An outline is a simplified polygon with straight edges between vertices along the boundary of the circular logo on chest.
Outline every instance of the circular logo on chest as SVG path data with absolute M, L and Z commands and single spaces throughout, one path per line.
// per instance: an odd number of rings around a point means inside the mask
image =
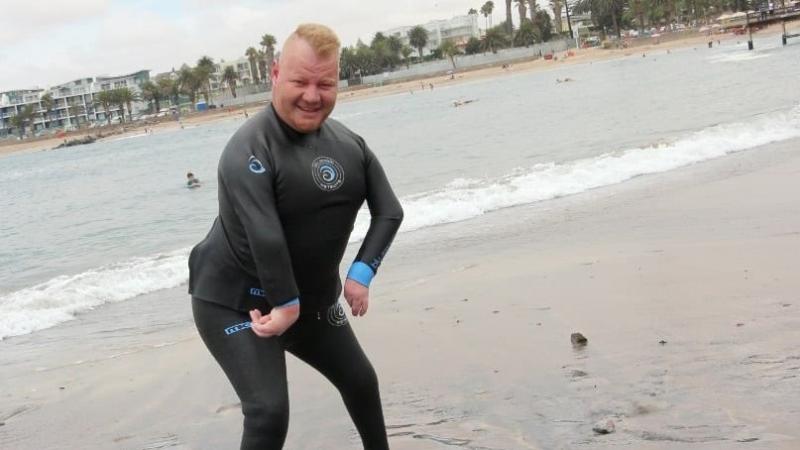
M 322 156 L 315 159 L 312 164 L 312 175 L 316 185 L 322 190 L 328 192 L 336 190 L 342 185 L 344 178 L 344 173 L 341 165 L 336 161 L 329 157 Z

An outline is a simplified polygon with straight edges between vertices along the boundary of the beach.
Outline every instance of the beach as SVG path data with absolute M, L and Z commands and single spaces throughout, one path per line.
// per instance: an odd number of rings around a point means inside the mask
M 390 444 L 393 449 L 549 450 L 625 448 L 660 450 L 730 449 L 789 450 L 800 448 L 800 350 L 800 283 L 793 263 L 800 249 L 800 114 L 791 67 L 799 49 L 778 43 L 750 55 L 729 40 L 717 53 L 685 46 L 642 58 L 640 48 L 605 59 L 558 63 L 541 61 L 484 70 L 412 95 L 397 84 L 341 103 L 333 114 L 363 135 L 382 162 L 405 208 L 405 223 L 372 285 L 369 315 L 349 319 L 378 374 Z M 0 449 L 237 449 L 242 419 L 236 395 L 195 331 L 186 286 L 188 248 L 202 238 L 217 211 L 214 172 L 222 145 L 244 119 L 234 113 L 226 118 L 52 152 L 13 152 L 0 160 L 1 205 L 8 215 L 1 261 L 0 323 Z M 294 358 L 288 358 L 291 413 L 286 449 L 359 449 L 360 441 L 336 391 L 320 375 Z M 343 262 L 355 257 L 368 220 L 360 216 Z M 186 190 L 182 176 L 190 167 L 206 185 Z M 480 100 L 454 109 L 452 99 Z M 587 337 L 584 345 L 572 343 L 573 332 Z M 768 69 L 772 83 L 757 83 Z M 593 431 L 598 423 L 611 433 Z M 575 83 L 556 83 L 568 75 Z
M 441 87 L 500 76 L 507 76 L 512 74 L 548 70 L 558 67 L 597 61 L 602 61 L 650 52 L 661 52 L 691 46 L 699 48 L 706 45 L 709 40 L 729 43 L 734 42 L 746 42 L 746 37 L 729 34 L 706 36 L 695 36 L 656 43 L 649 43 L 629 48 L 615 49 L 588 48 L 556 53 L 555 60 L 538 59 L 512 64 L 505 68 L 500 65 L 470 70 L 457 71 L 453 78 L 449 76 L 434 76 L 380 86 L 362 87 L 345 91 L 339 93 L 339 102 L 359 100 L 380 96 L 404 94 L 426 89 L 431 85 Z M 164 120 L 152 124 L 132 123 L 126 124 L 122 127 L 116 126 L 109 137 L 99 139 L 116 139 L 120 137 L 142 134 L 146 128 L 155 133 L 180 129 L 181 126 L 195 126 L 218 121 L 233 120 L 243 118 L 246 110 L 252 113 L 262 107 L 264 104 L 253 104 L 198 113 L 193 113 L 179 120 Z M 0 156 L 14 153 L 40 151 L 53 149 L 67 140 L 78 139 L 88 135 L 95 135 L 99 131 L 89 130 L 79 130 L 70 133 L 64 138 L 51 138 L 12 142 L 0 142 Z M 779 39 L 780 27 L 775 25 L 761 31 L 760 35 L 774 35 L 774 39 Z
M 552 205 L 511 208 L 500 213 L 516 218 L 484 239 L 446 239 L 433 229 L 412 248 L 398 242 L 379 283 L 375 284 L 370 315 L 351 321 L 380 376 L 392 448 L 554 449 L 559 448 L 722 449 L 742 445 L 754 449 L 796 449 L 800 444 L 796 424 L 800 418 L 800 357 L 795 344 L 800 335 L 799 283 L 791 263 L 800 248 L 800 211 L 795 193 L 800 191 L 800 158 L 797 140 L 755 152 L 747 152 L 619 186 L 591 191 Z M 240 418 L 234 394 L 194 331 L 183 288 L 153 294 L 146 302 L 167 302 L 169 312 L 181 315 L 180 325 L 162 330 L 153 316 L 147 332 L 123 328 L 100 340 L 71 335 L 76 323 L 19 338 L 32 344 L 4 349 L 0 442 L 4 448 L 26 449 L 93 448 L 168 448 L 215 449 L 236 447 Z M 293 359 L 290 363 L 292 418 L 287 448 L 358 448 L 356 437 L 337 395 L 322 378 Z M 605 437 L 593 434 L 592 423 L 609 418 L 616 423 L 616 432 Z M 573 349 L 569 338 L 576 331 L 589 338 L 585 348 Z M 489 226 L 484 219 L 458 225 L 474 229 Z M 117 304 L 110 307 L 109 321 L 124 315 Z

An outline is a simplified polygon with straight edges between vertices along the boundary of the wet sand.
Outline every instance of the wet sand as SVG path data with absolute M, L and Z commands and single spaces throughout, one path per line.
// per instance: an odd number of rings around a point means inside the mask
M 800 449 L 800 349 L 800 283 L 794 263 L 800 251 L 800 141 L 794 140 L 548 202 L 503 210 L 470 221 L 401 234 L 373 286 L 370 315 L 351 321 L 380 376 L 391 445 L 396 450 L 463 449 L 725 449 L 736 448 L 780 450 Z M 199 340 L 192 325 L 185 286 L 104 307 L 47 331 L 0 341 L 0 447 L 18 450 L 49 449 L 236 449 L 241 425 L 236 396 Z M 287 449 L 355 449 L 361 447 L 338 396 L 322 377 L 291 358 L 289 367 L 292 410 Z M 591 430 L 595 421 L 614 421 L 616 432 L 599 436 Z M 574 348 L 569 338 L 576 331 L 589 338 L 586 347 Z

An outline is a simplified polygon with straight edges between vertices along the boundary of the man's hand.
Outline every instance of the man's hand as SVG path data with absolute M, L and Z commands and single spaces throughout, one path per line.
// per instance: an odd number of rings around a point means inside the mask
M 291 306 L 273 308 L 268 315 L 262 315 L 260 311 L 256 309 L 250 311 L 251 323 L 251 328 L 256 335 L 264 338 L 282 335 L 298 319 L 300 311 L 300 305 L 293 305 Z
M 348 304 L 351 308 L 352 314 L 354 317 L 366 315 L 369 303 L 369 288 L 351 279 L 347 279 L 344 288 L 344 296 Z

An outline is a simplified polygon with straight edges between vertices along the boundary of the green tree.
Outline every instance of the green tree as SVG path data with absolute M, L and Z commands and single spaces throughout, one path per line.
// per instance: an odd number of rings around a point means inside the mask
M 505 0 L 506 8 L 506 19 L 505 23 L 506 29 L 506 34 L 509 36 L 513 35 L 513 31 L 512 10 L 511 12 L 512 4 L 512 0 Z
M 161 94 L 163 99 L 169 99 L 172 104 L 176 106 L 178 105 L 180 92 L 180 87 L 178 83 L 170 78 L 165 78 L 158 79 L 157 84 L 159 90 Z
M 204 56 L 199 59 L 195 68 L 194 69 L 196 76 L 200 84 L 200 89 L 207 104 L 209 103 L 210 86 L 210 82 L 212 75 L 215 71 L 216 68 L 212 58 Z
M 404 45 L 401 49 L 400 51 L 407 69 L 410 67 L 410 57 L 413 53 L 413 49 L 409 46 Z
M 624 0 L 577 0 L 572 10 L 574 13 L 590 13 L 592 21 L 595 25 L 601 27 L 603 31 L 607 28 L 612 28 L 618 38 L 621 36 L 620 27 L 620 23 L 624 7 Z
M 33 105 L 29 104 L 25 106 L 12 117 L 11 118 L 11 125 L 19 130 L 19 137 L 21 138 L 25 136 L 26 132 L 26 128 L 31 121 L 34 115 L 34 109 Z
M 460 50 L 455 44 L 452 40 L 447 39 L 442 42 L 438 49 L 444 58 L 446 56 L 450 61 L 452 65 L 454 70 L 456 69 L 455 58 L 456 55 L 461 54 Z
M 275 51 L 275 47 L 277 42 L 274 36 L 268 34 L 264 34 L 261 39 L 260 44 L 263 48 L 266 68 L 267 73 L 270 70 L 274 62 Z M 265 84 L 270 85 L 271 81 L 268 75 L 265 79 Z
M 553 18 L 555 30 L 556 33 L 559 34 L 562 32 L 561 13 L 562 15 L 563 5 L 562 0 L 550 0 L 550 6 L 553 12 Z
M 138 100 L 138 96 L 130 88 L 125 87 L 111 90 L 113 103 L 119 106 L 120 110 L 121 121 L 125 123 L 125 112 L 127 107 L 128 119 L 130 121 L 132 117 L 132 102 Z
M 476 9 L 472 8 L 470 8 L 468 12 L 468 15 L 477 15 L 478 13 L 478 11 Z
M 110 106 L 114 103 L 114 98 L 111 90 L 105 90 L 94 94 L 94 100 L 96 104 L 102 106 L 108 126 L 111 124 Z
M 465 49 L 465 53 L 468 55 L 480 53 L 482 51 L 481 42 L 478 38 L 474 37 L 470 37 L 466 44 Z
M 267 60 L 266 53 L 262 50 L 258 50 L 257 55 L 258 53 L 258 65 L 259 71 L 261 75 L 261 80 L 267 85 L 271 84 L 270 77 L 270 66 L 267 65 L 266 58 Z
M 484 3 L 481 8 L 480 12 L 485 18 L 485 27 L 486 29 L 490 28 L 491 24 L 491 18 L 492 12 L 494 8 L 494 2 L 490 0 Z
M 520 26 L 514 36 L 513 40 L 515 45 L 528 47 L 536 43 L 537 39 L 539 38 L 538 33 L 533 24 L 529 19 L 526 18 L 521 22 Z
M 54 100 L 51 93 L 49 92 L 40 97 L 40 101 L 43 111 L 42 118 L 46 128 L 50 128 L 50 122 L 53 108 L 54 104 Z M 46 115 L 46 120 L 44 119 Z
M 527 18 L 527 8 L 526 6 L 527 0 L 514 0 L 516 1 L 518 13 L 520 21 L 520 27 L 521 27 L 523 20 Z
M 246 50 L 245 55 L 248 59 L 250 67 L 251 75 L 254 85 L 260 82 L 259 78 L 257 62 L 258 58 L 258 52 L 255 48 L 251 46 Z
M 496 53 L 498 49 L 507 47 L 509 42 L 509 38 L 505 31 L 507 25 L 503 24 L 487 29 L 482 41 L 482 47 L 484 51 L 491 51 L 492 53 Z
M 142 94 L 142 98 L 150 104 L 156 114 L 160 111 L 160 102 L 164 99 L 164 95 L 161 89 L 157 84 L 150 80 L 149 80 L 141 85 Z
M 540 41 L 543 42 L 549 41 L 553 35 L 553 27 L 552 22 L 550 16 L 547 12 L 543 10 L 539 10 L 534 14 L 533 24 L 534 28 L 538 34 L 537 35 Z
M 196 104 L 197 96 L 198 91 L 202 88 L 202 80 L 199 79 L 196 72 L 191 68 L 184 64 L 181 68 L 178 74 L 178 84 L 180 92 L 188 96 L 193 106 Z
M 233 97 L 235 98 L 237 97 L 236 92 L 236 88 L 237 80 L 239 80 L 239 75 L 237 71 L 231 66 L 226 66 L 222 76 L 223 81 L 225 81 L 229 88 Z
M 410 45 L 418 50 L 421 60 L 423 57 L 423 49 L 428 41 L 428 34 L 424 27 L 418 25 L 412 28 L 409 32 L 409 39 Z

